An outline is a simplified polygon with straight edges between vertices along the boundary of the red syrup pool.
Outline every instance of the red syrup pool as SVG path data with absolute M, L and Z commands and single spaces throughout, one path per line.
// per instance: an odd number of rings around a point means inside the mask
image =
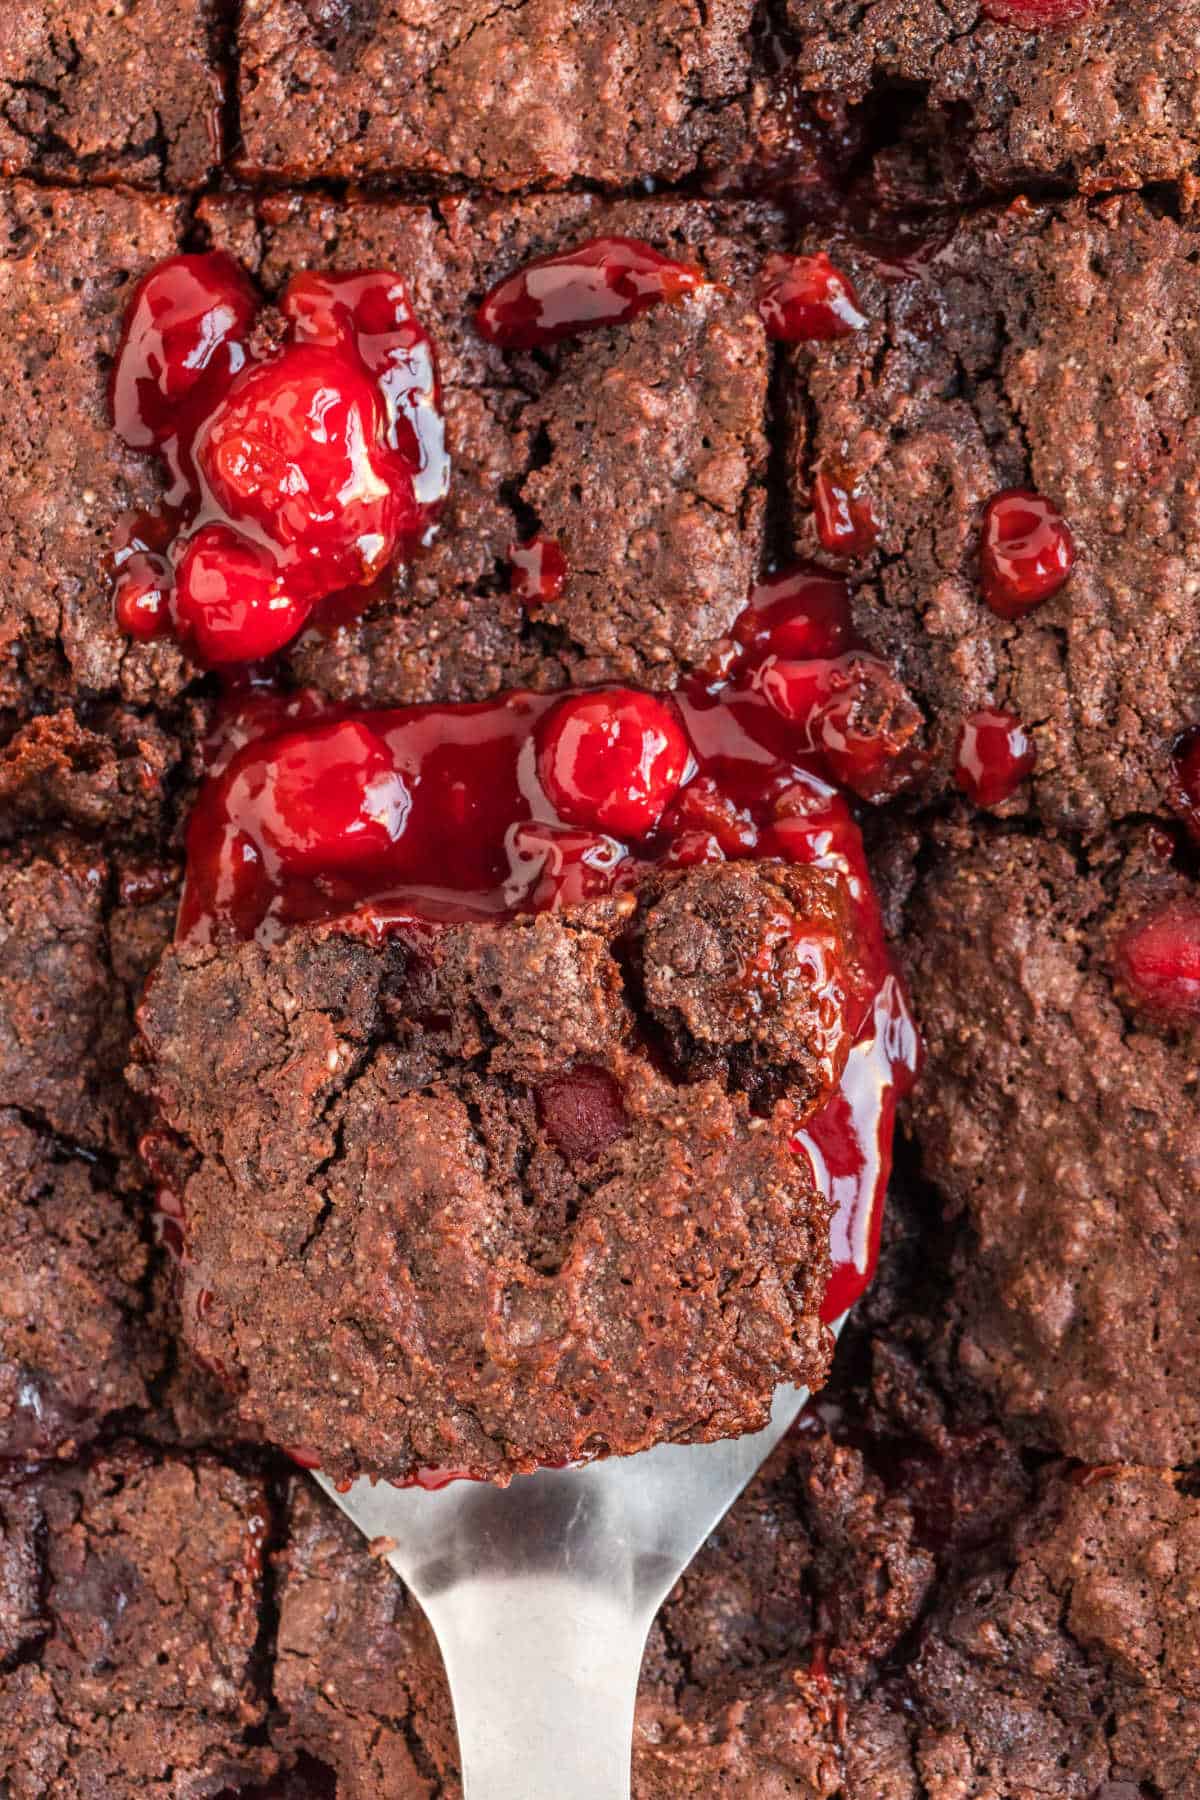
M 474 705 L 431 705 L 367 712 L 327 707 L 310 694 L 234 693 L 210 747 L 212 772 L 192 815 L 178 938 L 193 943 L 254 938 L 270 945 L 295 927 L 327 921 L 374 938 L 466 921 L 498 920 L 632 889 L 647 868 L 738 858 L 781 859 L 837 872 L 847 891 L 855 948 L 837 975 L 846 996 L 850 1057 L 831 1099 L 798 1127 L 795 1144 L 836 1209 L 831 1229 L 834 1268 L 823 1311 L 832 1321 L 860 1296 L 875 1269 L 897 1101 L 915 1079 L 918 1038 L 887 944 L 852 805 L 834 775 L 871 792 L 914 758 L 919 714 L 897 701 L 895 678 L 854 638 L 845 586 L 826 572 L 800 569 L 761 584 L 710 668 L 664 696 L 614 686 L 548 695 L 517 691 Z
M 129 305 L 110 387 L 114 427 L 128 446 L 161 456 L 168 478 L 160 511 L 123 520 L 113 547 L 114 603 L 120 629 L 141 640 L 170 634 L 209 667 L 256 661 L 282 648 L 327 606 L 344 607 L 346 594 L 365 594 L 426 538 L 447 490 L 449 473 L 435 353 L 398 276 L 386 271 L 295 275 L 279 299 L 282 329 L 274 342 L 260 326 L 260 303 L 244 272 L 224 254 L 178 256 L 156 266 L 139 283 Z

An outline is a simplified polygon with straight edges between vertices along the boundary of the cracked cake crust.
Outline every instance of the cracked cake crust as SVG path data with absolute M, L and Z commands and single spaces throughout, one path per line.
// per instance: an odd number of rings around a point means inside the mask
M 965 161 L 976 190 L 1004 192 L 1056 182 L 1086 193 L 1192 177 L 1200 150 L 1196 12 L 1192 0 L 1146 0 L 1135 6 L 1098 4 L 1045 29 L 996 21 L 974 0 L 786 0 L 786 20 L 795 76 L 804 91 L 860 100 L 873 90 L 920 89 L 922 102 L 947 139 L 952 156 Z
M 117 1445 L 89 1465 L 24 1471 L 0 1479 L 0 1644 L 10 1669 L 0 1680 L 0 1771 L 14 1800 L 37 1800 L 51 1792 L 65 1800 L 98 1800 L 146 1791 L 180 1800 L 200 1800 L 273 1769 L 273 1755 L 252 1745 L 266 1709 L 254 1661 L 262 1599 L 262 1550 L 270 1519 L 265 1485 L 207 1456 L 159 1458 L 133 1445 Z
M 833 250 L 853 276 L 869 324 L 848 340 L 791 351 L 789 453 L 797 546 L 820 557 L 808 498 L 816 471 L 852 470 L 860 479 L 880 527 L 876 549 L 851 567 L 856 623 L 926 707 L 945 770 L 961 719 L 993 705 L 1013 712 L 1031 732 L 1037 756 L 1031 790 L 1038 815 L 1052 825 L 1091 832 L 1133 813 L 1166 810 L 1173 784 L 1170 741 L 1192 723 L 1200 671 L 1200 591 L 1192 571 L 1200 555 L 1196 494 L 1200 471 L 1196 376 L 1197 234 L 1131 196 L 1096 204 L 1014 205 L 967 217 L 904 274 L 844 242 Z M 1029 487 L 1058 504 L 1076 540 L 1076 567 L 1063 589 L 1018 622 L 1000 618 L 985 604 L 978 579 L 981 508 L 998 490 Z
M 620 678 L 669 687 L 683 668 L 701 661 L 740 611 L 757 574 L 764 539 L 768 349 L 752 300 L 757 243 L 781 227 L 779 215 L 760 204 L 601 200 L 581 195 L 508 202 L 452 199 L 431 207 L 387 202 L 338 205 L 316 198 L 206 200 L 200 212 L 216 244 L 242 258 L 271 293 L 303 266 L 396 268 L 438 347 L 453 465 L 451 489 L 432 545 L 394 575 L 392 598 L 332 634 L 309 633 L 288 654 L 294 675 L 338 699 L 369 699 L 372 706 L 483 698 L 507 686 L 552 687 Z M 656 308 L 634 323 L 535 353 L 502 353 L 471 329 L 472 309 L 497 279 L 536 257 L 596 235 L 640 236 L 676 258 L 698 256 L 714 281 L 691 303 Z M 510 589 L 509 552 L 538 531 L 557 540 L 567 561 L 562 600 L 530 615 Z
M 576 179 L 623 187 L 651 177 L 676 181 L 702 166 L 732 161 L 745 135 L 744 101 L 750 85 L 751 0 L 654 0 L 648 5 L 629 0 L 503 0 L 471 0 L 459 7 L 436 10 L 406 2 L 382 14 L 358 0 L 249 0 L 237 29 L 243 148 L 237 164 L 242 175 L 298 181 L 367 175 L 468 181 L 501 191 L 533 186 L 561 186 Z
M 996 1400 L 1026 1438 L 1092 1461 L 1141 1460 L 1174 1467 L 1200 1455 L 1200 1417 L 1192 1374 L 1200 1277 L 1190 1228 L 1200 1148 L 1194 1094 L 1195 1030 L 1166 1028 L 1129 1010 L 1114 990 L 1110 952 L 1123 925 L 1152 907 L 1193 893 L 1193 883 L 1158 855 L 1144 832 L 1100 840 L 1078 860 L 1067 845 L 959 821 L 935 834 L 936 851 L 914 895 L 902 951 L 927 1049 L 923 1083 L 911 1103 L 912 1123 L 929 1179 L 972 1228 L 956 1262 L 957 1356 L 964 1370 Z
M 220 116 L 225 84 L 218 53 L 218 0 L 143 0 L 135 6 L 46 5 L 44 0 L 8 0 L 0 17 L 0 165 L 5 175 L 30 172 L 42 177 L 94 183 L 117 182 L 178 192 L 201 186 L 217 163 L 221 152 Z
M 653 931 L 646 929 L 645 1012 L 621 968 L 620 943 L 639 928 L 630 895 L 564 913 L 447 929 L 372 946 L 326 927 L 295 933 L 274 948 L 176 949 L 161 964 L 140 1013 L 143 1059 L 132 1078 L 150 1091 L 185 1171 L 177 1197 L 184 1219 L 183 1315 L 190 1344 L 237 1386 L 242 1415 L 339 1476 L 362 1470 L 402 1478 L 425 1466 L 489 1475 L 662 1441 L 727 1436 L 763 1423 L 777 1381 L 819 1385 L 832 1342 L 818 1315 L 829 1273 L 828 1212 L 789 1136 L 834 1079 L 830 1068 L 787 1091 L 792 1066 L 803 1069 L 816 1022 L 780 972 L 777 1043 L 780 1075 L 755 1111 L 740 1086 L 739 1027 L 669 1079 L 656 1065 Z M 820 876 L 780 870 L 772 899 L 804 918 Z M 326 1321 L 319 1343 L 307 1327 L 314 1315 Z M 652 886 L 646 919 L 665 906 Z M 691 978 L 698 995 L 711 977 L 701 968 Z

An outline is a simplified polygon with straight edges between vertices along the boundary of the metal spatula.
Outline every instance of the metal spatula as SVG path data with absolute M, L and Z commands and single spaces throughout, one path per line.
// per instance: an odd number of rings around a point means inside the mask
M 318 1474 L 321 1485 L 368 1538 L 391 1538 L 397 1546 L 387 1558 L 430 1618 L 443 1655 L 455 1708 L 466 1800 L 628 1800 L 635 1696 L 645 1640 L 656 1611 L 699 1547 L 800 1412 L 808 1391 L 781 1387 L 767 1429 L 739 1439 L 698 1446 L 663 1446 L 633 1456 L 516 1478 L 506 1490 L 462 1480 L 433 1493 L 359 1481 L 343 1494 Z

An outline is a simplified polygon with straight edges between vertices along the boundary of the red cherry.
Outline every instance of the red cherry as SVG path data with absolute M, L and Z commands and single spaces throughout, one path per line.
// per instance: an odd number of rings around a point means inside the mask
M 854 645 L 854 636 L 848 588 L 843 578 L 803 564 L 766 578 L 753 589 L 749 604 L 734 623 L 733 636 L 749 653 L 768 653 L 797 660 L 835 656 Z
M 615 876 L 626 854 L 622 845 L 608 835 L 532 819 L 513 826 L 506 837 L 511 873 L 506 889 L 512 903 L 537 912 L 572 906 L 611 892 Z
M 757 828 L 748 811 L 722 792 L 714 778 L 698 775 L 684 786 L 662 827 L 677 846 L 685 836 L 696 840 L 698 834 L 713 839 L 721 853 L 731 857 L 746 856 L 753 853 L 757 844 Z
M 323 347 L 300 345 L 243 371 L 202 427 L 195 444 L 196 463 L 221 509 L 234 521 L 252 526 L 288 559 L 293 590 L 313 600 L 339 588 L 371 581 L 393 558 L 403 539 L 416 533 L 419 518 L 408 464 L 383 443 L 380 396 L 365 373 L 345 358 Z
M 1083 18 L 1096 9 L 1097 0 L 983 0 L 982 9 L 986 16 L 996 22 L 1031 29 L 1065 24 Z
M 441 388 L 433 342 L 416 318 L 405 283 L 394 271 L 374 270 L 334 274 L 304 270 L 291 278 L 280 301 L 280 310 L 292 325 L 294 341 L 331 348 L 357 356 L 376 379 L 388 414 L 387 442 L 412 464 L 416 497 L 421 506 L 438 506 L 448 492 L 450 467 L 446 446 Z
M 920 727 L 921 714 L 887 665 L 869 653 L 854 651 L 838 657 L 795 660 L 769 656 L 754 675 L 754 684 L 778 714 L 796 725 L 802 747 L 821 753 L 835 780 L 871 798 L 894 789 L 910 776 L 905 757 Z
M 188 541 L 176 574 L 175 619 L 179 630 L 200 661 L 210 666 L 259 660 L 275 653 L 295 637 L 307 618 L 312 603 L 290 592 L 273 559 L 256 544 L 225 524 L 206 525 Z
M 411 804 L 411 793 L 382 739 L 360 720 L 345 720 L 294 732 L 274 743 L 261 787 L 251 797 L 263 843 L 287 872 L 312 874 L 391 859 L 402 836 Z M 233 774 L 231 804 L 236 809 L 243 797 L 236 789 L 248 777 Z
M 631 689 L 615 688 L 575 695 L 562 701 L 540 720 L 536 732 L 538 777 L 554 808 L 566 822 L 611 833 L 618 838 L 638 840 L 652 830 L 683 781 L 690 758 L 689 744 L 673 708 L 663 699 Z
M 538 258 L 493 286 L 476 312 L 476 324 L 481 336 L 505 349 L 530 349 L 551 344 L 593 328 L 630 322 L 656 303 L 680 300 L 706 283 L 700 268 L 670 259 L 639 239 L 598 236 L 571 249 Z
M 557 599 L 562 595 L 567 573 L 567 563 L 560 546 L 554 539 L 536 535 L 524 543 L 512 547 L 509 552 L 511 591 L 531 610 Z
M 136 640 L 148 641 L 164 634 L 170 626 L 169 601 L 173 583 L 170 567 L 163 557 L 146 551 L 133 551 L 121 564 L 114 581 L 114 600 L 117 623 L 121 630 Z
M 958 785 L 977 806 L 994 807 L 1011 797 L 1036 765 L 1036 750 L 1019 719 L 1010 713 L 993 710 L 982 710 L 966 718 L 961 727 L 956 748 L 953 773 Z
M 773 254 L 765 262 L 758 290 L 758 310 L 769 338 L 786 342 L 825 341 L 845 337 L 867 325 L 851 281 L 830 260 L 825 252 L 804 256 Z
M 726 856 L 716 835 L 699 828 L 692 828 L 672 833 L 669 845 L 661 859 L 667 866 L 684 868 L 726 861 Z
M 879 527 L 870 498 L 861 484 L 861 479 L 849 471 L 821 470 L 815 475 L 811 497 L 818 540 L 827 553 L 842 557 L 861 557 L 868 554 L 877 540 Z
M 599 1067 L 582 1065 L 540 1084 L 536 1092 L 538 1116 L 546 1135 L 570 1162 L 592 1162 L 613 1142 L 627 1133 L 628 1126 L 621 1088 L 609 1071 Z
M 984 596 L 991 609 L 1005 619 L 1018 620 L 1061 589 L 1071 573 L 1075 558 L 1074 539 L 1064 519 L 1048 500 L 1032 492 L 1015 489 L 996 494 L 985 509 L 981 545 L 981 576 Z
M 156 448 L 179 431 L 178 405 L 203 379 L 228 380 L 245 362 L 244 338 L 258 310 L 258 301 L 248 278 L 233 259 L 221 253 L 175 256 L 157 265 L 138 283 L 126 311 L 121 342 L 113 371 L 110 400 L 115 427 L 124 441 L 134 448 Z
M 1135 1002 L 1163 1018 L 1187 1022 L 1200 1018 L 1200 902 L 1182 899 L 1170 902 L 1136 920 L 1123 931 L 1114 946 L 1113 963 L 1119 984 L 1126 989 Z

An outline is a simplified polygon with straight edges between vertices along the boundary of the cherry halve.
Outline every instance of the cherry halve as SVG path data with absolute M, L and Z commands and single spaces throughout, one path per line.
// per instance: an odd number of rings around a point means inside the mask
M 707 283 L 700 267 L 669 258 L 642 240 L 606 235 L 585 241 L 572 248 L 535 259 L 493 285 L 476 312 L 476 325 L 482 337 L 506 350 L 535 349 L 599 327 L 629 323 L 649 308 L 664 301 L 677 303 Z
M 830 555 L 846 558 L 861 557 L 869 553 L 877 540 L 879 527 L 870 498 L 858 476 L 851 471 L 836 469 L 822 469 L 814 477 L 811 499 L 817 536 L 822 548 Z
M 1142 915 L 1126 927 L 1113 946 L 1112 963 L 1117 983 L 1136 1005 L 1166 1021 L 1187 1024 L 1200 1020 L 1200 902 L 1182 899 L 1168 902 Z
M 366 372 L 341 352 L 301 343 L 240 372 L 204 422 L 194 441 L 195 465 L 221 512 L 254 541 L 268 543 L 295 599 L 315 600 L 338 588 L 366 584 L 392 561 L 402 543 L 412 544 L 420 527 L 410 464 L 386 445 L 381 394 Z
M 690 746 L 670 701 L 632 689 L 610 689 L 596 694 L 582 693 L 567 696 L 539 721 L 535 736 L 539 780 L 561 817 L 572 824 L 635 840 L 643 838 L 654 828 L 685 778 L 691 757 Z
M 755 589 L 750 602 L 733 627 L 733 638 L 746 651 L 765 652 L 769 643 L 772 655 L 794 659 L 833 657 L 855 645 L 855 637 L 845 580 L 813 565 L 801 564 L 765 578 Z
M 510 548 L 510 589 L 531 612 L 559 598 L 565 586 L 567 567 L 565 555 L 555 539 L 539 535 Z
M 258 303 L 245 274 L 226 256 L 170 258 L 138 284 L 128 310 L 112 383 L 113 422 L 126 443 L 162 454 L 171 486 L 162 512 L 120 532 L 113 558 L 115 607 L 120 627 L 142 640 L 172 630 L 199 661 L 226 667 L 273 654 L 296 636 L 320 603 L 370 589 L 399 557 L 412 554 L 446 492 L 447 470 L 435 356 L 398 276 L 386 271 L 296 276 L 280 299 L 290 341 L 255 356 L 248 347 Z
M 981 579 L 985 599 L 993 612 L 1008 620 L 1019 619 L 1059 591 L 1070 576 L 1075 560 L 1074 540 L 1067 523 L 1049 500 L 1028 490 L 1014 489 L 999 493 L 989 501 L 984 513 L 980 555 Z
M 121 343 L 110 380 L 110 404 L 115 426 L 123 441 L 136 450 L 158 448 L 177 432 L 179 406 L 202 381 L 230 379 L 246 361 L 245 341 L 260 305 L 249 279 L 233 259 L 221 253 L 175 256 L 155 266 L 138 282 L 126 310 Z
M 973 803 L 981 807 L 993 807 L 1012 797 L 1036 765 L 1035 747 L 1017 716 L 1003 711 L 985 709 L 967 717 L 960 728 L 955 753 L 953 771 L 957 784 Z
M 824 251 L 810 256 L 774 254 L 766 259 L 758 286 L 757 307 L 768 337 L 783 342 L 829 341 L 849 336 L 868 324 L 850 279 L 832 263 Z
M 621 1089 L 612 1075 L 601 1067 L 583 1064 L 540 1083 L 536 1090 L 536 1103 L 539 1120 L 546 1135 L 570 1163 L 587 1163 L 593 1161 L 614 1141 L 625 1134 L 628 1127 Z

